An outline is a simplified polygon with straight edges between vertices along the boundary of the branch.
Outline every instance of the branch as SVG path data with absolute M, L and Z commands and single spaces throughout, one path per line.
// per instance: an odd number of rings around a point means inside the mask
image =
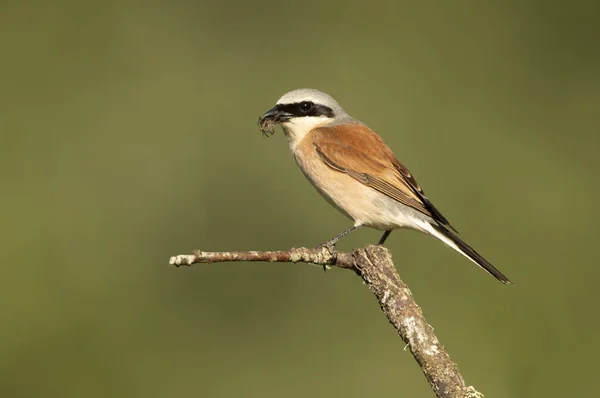
M 171 257 L 170 264 L 177 266 L 188 266 L 198 263 L 210 263 L 236 261 L 296 262 L 310 263 L 326 267 L 331 266 L 352 270 L 363 279 L 377 299 L 381 308 L 402 339 L 406 343 L 437 397 L 450 398 L 479 398 L 484 396 L 472 387 L 467 387 L 456 365 L 435 335 L 433 327 L 426 322 L 421 309 L 414 300 L 410 291 L 400 278 L 392 261 L 390 252 L 383 247 L 370 245 L 349 253 L 339 253 L 329 248 L 324 247 L 312 249 L 306 248 L 294 248 L 288 251 L 207 252 L 197 251 L 191 254 Z

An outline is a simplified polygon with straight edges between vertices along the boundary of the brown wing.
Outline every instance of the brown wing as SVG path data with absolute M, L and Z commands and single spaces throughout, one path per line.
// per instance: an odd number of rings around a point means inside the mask
M 445 218 L 433 205 L 427 198 L 421 188 L 407 168 L 398 161 L 391 150 L 380 137 L 365 125 L 357 124 L 347 124 L 330 127 L 322 127 L 314 130 L 312 136 L 312 142 L 320 158 L 330 167 L 336 170 L 347 174 L 362 183 L 434 219 L 443 225 L 453 229 Z

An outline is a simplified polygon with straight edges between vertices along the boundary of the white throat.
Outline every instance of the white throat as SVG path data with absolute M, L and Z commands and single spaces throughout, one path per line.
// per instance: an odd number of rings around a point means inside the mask
M 309 117 L 296 117 L 289 120 L 288 122 L 282 123 L 283 130 L 288 139 L 291 151 L 295 152 L 297 146 L 307 134 L 313 129 L 328 123 L 334 119 L 323 116 L 319 116 L 317 117 L 311 116 Z

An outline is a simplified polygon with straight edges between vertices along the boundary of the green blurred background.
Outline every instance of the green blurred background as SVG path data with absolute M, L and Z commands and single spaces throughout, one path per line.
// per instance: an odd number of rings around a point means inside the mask
M 350 113 L 375 128 L 413 173 L 431 198 L 467 240 L 517 283 L 506 287 L 434 239 L 413 232 L 397 231 L 387 240 L 399 270 L 468 382 L 490 397 L 592 397 L 598 390 L 598 229 L 600 90 L 599 5 L 597 1 L 420 2 L 394 1 L 281 2 L 155 1 L 3 1 L 0 7 L 0 147 L 2 267 L 0 274 L 0 397 L 182 397 L 433 396 L 416 363 L 383 316 L 370 292 L 353 273 L 336 270 L 327 273 L 307 265 L 236 263 L 177 269 L 168 266 L 168 257 L 193 250 L 274 249 L 315 245 L 351 225 L 316 193 L 295 166 L 282 133 L 263 139 L 255 122 L 286 90 L 312 86 L 332 94 Z M 380 233 L 366 228 L 341 241 L 340 250 L 376 242 Z

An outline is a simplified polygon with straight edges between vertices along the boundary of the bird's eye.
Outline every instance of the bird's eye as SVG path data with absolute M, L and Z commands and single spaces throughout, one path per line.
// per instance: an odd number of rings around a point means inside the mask
M 307 113 L 308 112 L 312 109 L 314 104 L 312 102 L 308 101 L 304 101 L 300 103 L 300 109 L 303 113 Z

